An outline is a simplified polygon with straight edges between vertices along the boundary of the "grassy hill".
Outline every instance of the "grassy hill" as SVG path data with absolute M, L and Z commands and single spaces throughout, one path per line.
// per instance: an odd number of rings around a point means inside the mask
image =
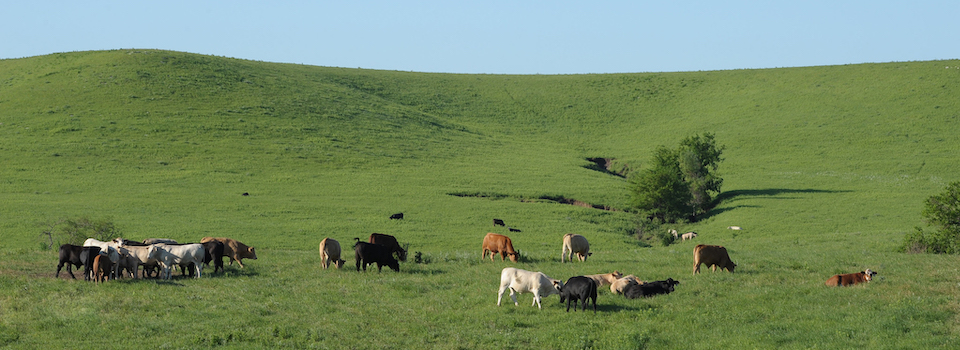
M 919 225 L 922 201 L 956 179 L 960 102 L 960 60 L 731 71 L 545 76 L 427 74 L 277 64 L 155 50 L 121 50 L 55 54 L 0 62 L 0 235 L 0 345 L 64 347 L 70 339 L 107 339 L 115 345 L 151 342 L 159 347 L 297 347 L 444 348 L 659 348 L 770 347 L 810 348 L 957 346 L 958 342 L 958 258 L 895 253 L 904 233 Z M 616 158 L 617 164 L 641 168 L 658 145 L 674 147 L 682 137 L 711 131 L 726 148 L 721 170 L 725 200 L 703 221 L 677 229 L 701 233 L 695 242 L 726 245 L 738 264 L 737 273 L 691 275 L 693 242 L 651 246 L 632 237 L 634 218 L 625 213 L 560 204 L 544 198 L 564 197 L 622 209 L 627 203 L 624 179 L 590 169 L 589 157 Z M 52 277 L 57 254 L 41 249 L 40 233 L 57 218 L 110 219 L 128 238 L 167 237 L 190 242 L 205 236 L 230 236 L 257 247 L 260 260 L 197 280 L 111 282 L 101 286 Z M 499 270 L 506 266 L 538 270 L 558 279 L 617 270 L 651 280 L 672 277 L 681 281 L 675 294 L 647 300 L 628 300 L 601 292 L 599 315 L 566 314 L 550 296 L 541 311 L 529 307 L 530 294 L 520 295 L 520 306 L 494 306 Z M 356 274 L 347 251 L 348 269 L 320 272 L 316 246 L 323 237 L 337 238 L 344 246 L 373 232 L 393 234 L 429 260 L 428 264 L 402 263 L 400 272 Z M 490 224 L 495 217 L 524 232 L 509 234 L 528 258 L 519 264 L 479 262 L 479 244 L 485 232 L 507 232 Z M 594 255 L 586 264 L 559 264 L 560 236 L 570 231 L 589 237 Z M 877 269 L 881 278 L 867 286 L 837 289 L 821 285 L 831 274 Z M 407 214 L 403 222 L 386 218 L 395 211 Z M 103 329 L 86 330 L 93 317 Z

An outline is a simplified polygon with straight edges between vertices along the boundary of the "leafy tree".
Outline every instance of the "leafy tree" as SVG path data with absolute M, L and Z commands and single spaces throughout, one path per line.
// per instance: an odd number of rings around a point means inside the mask
M 930 225 L 934 226 L 935 231 L 927 232 L 918 226 L 913 233 L 906 235 L 900 251 L 954 254 L 960 252 L 960 181 L 949 184 L 944 193 L 929 197 L 925 202 L 925 206 L 921 214 Z
M 721 157 L 723 147 L 716 144 L 714 135 L 709 133 L 702 136 L 697 135 L 683 139 L 676 151 L 662 146 L 655 151 L 650 167 L 634 173 L 629 180 L 633 207 L 650 218 L 663 222 L 692 221 L 699 215 L 707 212 L 713 204 L 713 192 L 719 193 L 723 181 L 716 173 Z

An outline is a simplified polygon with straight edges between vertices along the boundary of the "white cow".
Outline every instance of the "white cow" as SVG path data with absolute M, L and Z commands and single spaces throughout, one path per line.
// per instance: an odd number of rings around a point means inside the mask
M 593 255 L 589 251 L 589 244 L 587 240 L 584 236 L 576 234 L 568 233 L 563 236 L 561 256 L 561 262 L 564 262 L 564 257 L 566 256 L 568 260 L 573 261 L 573 254 L 576 254 L 578 259 L 582 262 L 590 255 Z
M 698 235 L 697 234 L 696 232 L 687 232 L 681 236 L 683 241 L 687 240 L 691 240 Z
M 337 268 L 342 268 L 345 261 L 341 259 L 341 248 L 339 242 L 331 238 L 324 238 L 319 245 L 319 251 L 321 260 L 321 264 L 324 269 L 327 269 L 332 262 Z
M 154 245 L 148 246 L 120 246 L 121 253 L 125 253 L 137 260 L 137 266 L 144 265 L 154 264 L 158 262 L 155 258 L 151 258 L 152 252 L 157 249 Z M 141 274 L 141 278 L 146 278 L 146 267 Z M 133 271 L 136 275 L 136 270 Z M 134 278 L 138 278 L 135 275 Z
M 149 258 L 159 260 L 162 270 L 161 277 L 164 279 L 170 279 L 172 274 L 172 268 L 177 265 L 182 267 L 186 267 L 191 263 L 195 264 L 196 274 L 195 278 L 200 278 L 205 254 L 203 244 L 196 244 L 175 245 L 159 244 L 151 245 L 156 249 L 151 251 Z
M 119 265 L 120 255 L 117 249 L 118 246 L 113 241 L 107 242 L 101 241 L 93 238 L 89 238 L 84 242 L 83 246 L 99 247 L 101 251 L 101 254 L 105 254 L 109 259 L 113 265 L 113 269 L 110 277 L 115 277 L 119 275 Z
M 554 294 L 559 295 L 562 284 L 562 281 L 550 278 L 541 272 L 535 272 L 509 267 L 503 269 L 501 275 L 501 280 L 498 295 L 497 305 L 500 306 L 502 297 L 505 291 L 509 288 L 510 292 L 510 296 L 516 307 L 518 304 L 516 294 L 521 294 L 525 292 L 531 292 L 534 296 L 532 305 L 536 305 L 542 310 L 541 298 Z
M 738 226 L 729 226 L 728 229 L 735 230 L 742 230 L 742 227 Z
M 671 229 L 667 232 L 670 233 L 674 237 L 674 241 L 675 240 L 679 238 L 678 233 L 679 232 L 675 229 Z

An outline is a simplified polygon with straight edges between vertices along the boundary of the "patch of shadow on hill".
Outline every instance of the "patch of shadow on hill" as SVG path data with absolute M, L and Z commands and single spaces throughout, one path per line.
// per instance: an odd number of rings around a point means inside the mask
M 483 192 L 475 191 L 473 192 L 460 191 L 456 192 L 449 192 L 448 195 L 460 197 L 481 198 L 496 200 L 511 198 L 519 200 L 521 202 L 528 203 L 549 202 L 572 205 L 588 208 L 610 211 L 622 211 L 622 210 L 601 204 L 594 204 L 566 197 L 562 195 L 542 195 L 538 197 L 531 198 L 515 196 L 492 192 Z
M 622 169 L 618 171 L 613 171 L 613 162 L 616 158 L 585 158 L 590 164 L 582 166 L 583 168 L 600 172 L 610 175 L 615 176 L 622 178 L 626 178 L 627 169 Z
M 718 214 L 740 208 L 758 208 L 761 206 L 755 205 L 739 205 L 722 208 L 716 208 L 721 204 L 725 202 L 730 202 L 740 197 L 771 197 L 771 199 L 797 199 L 797 197 L 785 197 L 780 195 L 789 194 L 818 193 L 847 193 L 853 191 L 845 190 L 830 190 L 808 189 L 794 189 L 773 188 L 769 189 L 743 190 L 726 191 L 720 194 L 715 198 L 712 204 L 712 209 L 698 219 L 698 221 L 707 219 Z

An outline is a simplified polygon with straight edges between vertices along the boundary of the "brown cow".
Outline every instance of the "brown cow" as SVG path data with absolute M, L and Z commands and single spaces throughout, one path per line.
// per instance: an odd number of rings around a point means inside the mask
M 694 259 L 695 265 L 694 270 L 694 274 L 700 273 L 700 265 L 703 264 L 712 268 L 712 271 L 716 272 L 718 265 L 721 269 L 725 269 L 732 273 L 733 273 L 736 266 L 731 260 L 726 249 L 722 246 L 700 244 L 695 247 L 694 252 Z
M 494 233 L 487 233 L 483 240 L 481 260 L 485 259 L 487 251 L 490 251 L 491 261 L 494 261 L 494 254 L 500 253 L 502 261 L 505 261 L 505 257 L 509 254 L 511 262 L 518 262 L 520 255 L 519 251 L 515 251 L 510 238 L 506 236 Z
M 251 259 L 256 260 L 257 256 L 254 247 L 250 247 L 234 239 L 222 237 L 205 237 L 201 239 L 201 244 L 212 241 L 218 241 L 224 244 L 223 255 L 229 257 L 231 266 L 236 259 L 236 261 L 242 269 L 244 266 L 242 263 L 241 259 Z
M 405 249 L 401 247 L 397 240 L 394 236 L 384 234 L 376 233 L 372 233 L 368 239 L 369 243 L 381 245 L 386 246 L 392 253 L 396 254 L 396 258 L 400 261 L 406 261 L 407 253 Z
M 328 268 L 331 262 L 335 265 L 336 268 L 342 268 L 345 261 L 341 259 L 341 248 L 339 242 L 331 238 L 324 238 L 319 245 L 319 251 L 321 260 L 321 264 L 324 269 Z
M 97 283 L 105 282 L 105 281 L 109 280 L 110 274 L 113 269 L 114 264 L 108 257 L 99 254 L 94 258 L 93 265 L 94 281 Z
M 860 283 L 870 282 L 877 273 L 869 269 L 865 269 L 867 270 L 856 273 L 844 274 L 838 274 L 833 276 L 826 281 L 824 285 L 831 286 L 847 286 L 855 284 Z

